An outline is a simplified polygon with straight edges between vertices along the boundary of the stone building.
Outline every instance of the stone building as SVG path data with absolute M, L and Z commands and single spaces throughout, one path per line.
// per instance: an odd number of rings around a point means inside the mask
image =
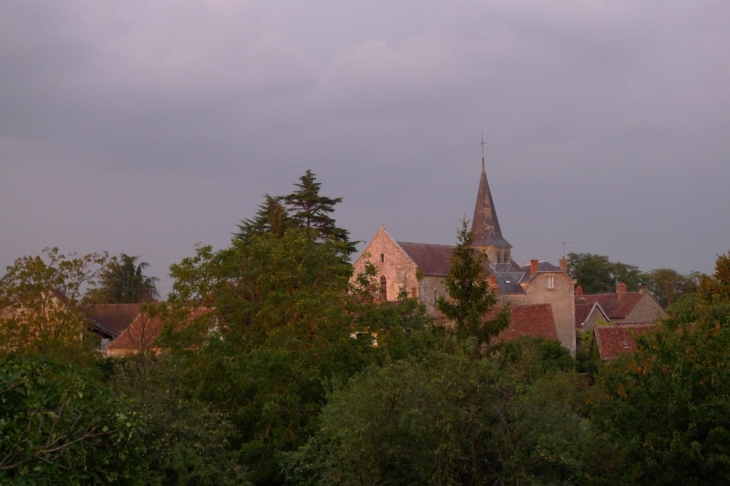
M 538 305 L 548 305 L 552 313 L 557 336 L 561 343 L 574 355 L 576 345 L 574 282 L 567 274 L 567 262 L 562 258 L 559 266 L 533 259 L 529 265 L 521 266 L 511 259 L 511 245 L 502 234 L 482 158 L 482 169 L 471 228 L 474 240 L 473 246 L 486 256 L 484 272 L 488 277 L 490 286 L 501 302 L 510 302 L 517 306 Z M 444 280 L 450 269 L 453 246 L 395 241 L 382 224 L 354 265 L 355 275 L 364 271 L 368 261 L 377 267 L 377 278 L 382 300 L 395 300 L 402 291 L 422 301 L 431 312 L 436 312 L 435 304 L 439 296 L 446 295 Z M 518 311 L 518 315 L 531 315 Z

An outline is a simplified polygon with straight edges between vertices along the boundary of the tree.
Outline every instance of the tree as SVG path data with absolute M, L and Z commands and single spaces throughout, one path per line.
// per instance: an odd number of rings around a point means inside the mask
M 680 485 L 725 484 L 730 480 L 730 429 L 727 418 L 730 414 L 730 355 L 726 352 L 730 345 L 730 305 L 712 305 L 693 325 L 659 325 L 654 332 L 637 337 L 638 352 L 618 359 L 596 376 L 597 390 L 592 415 L 597 425 L 612 437 L 616 444 L 620 444 L 628 463 L 626 467 L 634 472 L 637 484 L 656 485 Z
M 673 269 L 663 268 L 653 270 L 649 273 L 650 279 L 649 288 L 652 294 L 661 305 L 666 308 L 682 296 L 688 294 L 697 292 L 698 287 L 701 276 L 695 272 L 689 275 L 682 275 Z
M 327 393 L 337 383 L 343 383 L 369 364 L 412 352 L 411 342 L 427 324 L 429 318 L 417 301 L 408 299 L 397 304 L 374 305 L 366 299 L 363 291 L 357 291 L 348 283 L 353 268 L 342 256 L 345 242 L 312 238 L 312 230 L 293 228 L 279 236 L 269 232 L 233 240 L 230 247 L 215 252 L 209 247 L 198 247 L 196 255 L 170 267 L 176 282 L 165 306 L 165 327 L 158 343 L 184 364 L 185 372 L 181 379 L 187 389 L 196 390 L 196 398 L 229 416 L 237 432 L 231 440 L 256 484 L 282 484 L 282 453 L 300 447 L 313 433 Z M 210 310 L 191 321 L 185 321 L 191 310 L 202 306 Z M 367 277 L 362 277 L 363 286 L 368 287 Z
M 616 292 L 616 282 L 622 282 L 626 284 L 629 291 L 635 291 L 648 284 L 649 278 L 635 266 L 618 262 L 611 262 L 607 256 L 587 253 L 576 253 L 570 252 L 568 256 L 568 273 L 583 289 L 585 293 L 590 294 Z
M 157 486 L 170 485 L 189 486 L 227 486 L 251 484 L 245 479 L 244 468 L 239 464 L 237 452 L 230 441 L 234 434 L 233 425 L 224 413 L 213 410 L 194 396 L 194 391 L 185 387 L 184 365 L 171 357 L 163 356 L 159 359 L 148 357 L 137 357 L 116 363 L 112 380 L 116 393 L 131 400 L 137 413 L 147 424 L 143 437 L 147 460 L 140 464 L 146 485 Z
M 110 304 L 139 303 L 152 302 L 159 298 L 159 293 L 156 287 L 157 277 L 150 277 L 143 274 L 143 270 L 150 265 L 146 262 L 137 263 L 139 256 L 130 256 L 123 253 L 118 258 L 114 256 L 101 274 L 100 287 L 90 292 L 87 301 L 92 302 Z
M 532 351 L 533 343 L 523 339 L 524 355 L 510 353 L 511 360 L 495 353 L 484 356 L 474 352 L 473 343 L 449 339 L 425 356 L 413 357 L 369 368 L 331 395 L 323 412 L 318 431 L 306 445 L 288 456 L 288 477 L 294 484 L 317 485 L 368 485 L 531 484 L 575 484 L 584 479 L 590 462 L 582 459 L 595 447 L 602 447 L 603 443 L 593 442 L 590 425 L 582 421 L 578 412 L 584 403 L 577 374 L 555 370 L 523 373 L 522 367 L 537 371 L 543 368 Z M 571 359 L 566 350 L 562 349 L 563 358 Z
M 468 224 L 466 220 L 462 220 L 462 227 L 458 232 L 458 243 L 452 253 L 450 270 L 444 282 L 450 298 L 440 297 L 437 301 L 437 307 L 446 317 L 453 321 L 457 332 L 463 335 L 477 336 L 480 342 L 489 342 L 490 338 L 496 335 L 509 324 L 509 311 L 506 307 L 500 311 L 496 318 L 489 320 L 485 318 L 486 313 L 497 304 L 497 300 L 484 277 L 484 255 L 472 247 L 473 235 L 468 229 Z
M 316 231 L 321 239 L 332 239 L 336 241 L 349 243 L 347 248 L 347 253 L 350 254 L 356 251 L 354 244 L 349 242 L 349 232 L 345 229 L 337 227 L 334 220 L 330 215 L 334 210 L 334 206 L 342 201 L 342 198 L 330 198 L 319 194 L 321 186 L 316 180 L 316 176 L 311 170 L 307 170 L 304 175 L 300 177 L 300 183 L 294 185 L 300 189 L 282 198 L 297 226 Z
M 288 229 L 294 226 L 294 221 L 289 215 L 284 205 L 283 196 L 272 196 L 265 194 L 263 203 L 261 203 L 254 219 L 244 219 L 238 226 L 239 230 L 233 237 L 239 239 L 244 239 L 256 234 L 263 234 L 269 232 L 281 236 Z
M 730 251 L 726 254 L 718 255 L 715 266 L 715 273 L 710 277 L 703 277 L 699 286 L 698 292 L 701 299 L 705 302 L 709 302 L 730 301 Z
M 45 259 L 40 256 L 18 258 L 0 280 L 0 348 L 8 352 L 26 353 L 39 352 L 72 358 L 88 357 L 96 343 L 88 331 L 89 323 L 78 306 L 88 292 L 93 292 L 108 263 L 108 255 L 94 253 L 82 256 L 61 254 L 57 248 L 48 248 L 43 251 Z
M 96 382 L 82 366 L 60 364 L 41 355 L 29 357 L 0 357 L 0 483 L 24 485 L 39 484 L 69 485 L 88 484 L 138 484 L 140 465 L 144 459 L 144 446 L 142 440 L 144 422 L 133 410 L 129 402 L 115 398 L 110 389 Z

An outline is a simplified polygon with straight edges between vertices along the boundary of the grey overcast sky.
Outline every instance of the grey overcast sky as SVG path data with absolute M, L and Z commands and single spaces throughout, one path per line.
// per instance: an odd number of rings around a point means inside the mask
M 382 222 L 397 240 L 453 244 L 460 217 L 472 215 L 480 171 L 480 135 L 485 131 L 487 170 L 502 228 L 517 261 L 560 258 L 562 241 L 573 241 L 568 250 L 604 254 L 647 271 L 659 267 L 712 272 L 716 254 L 730 251 L 730 1 L 448 0 L 260 0 L 3 0 L 0 4 L 0 267 L 53 245 L 65 252 L 105 251 L 137 255 L 152 264 L 148 273 L 160 277 L 163 294 L 169 291 L 168 265 L 193 254 L 196 242 L 224 248 L 240 219 L 252 216 L 264 193 L 287 194 L 307 168 L 316 172 L 325 195 L 344 198 L 334 217 L 358 240 L 369 240 Z

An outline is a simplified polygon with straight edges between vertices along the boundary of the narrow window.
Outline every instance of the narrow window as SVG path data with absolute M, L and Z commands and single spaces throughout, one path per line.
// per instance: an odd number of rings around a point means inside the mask
M 411 291 L 411 297 L 413 298 L 417 298 L 418 296 L 417 288 L 415 287 L 413 287 Z
M 384 258 L 385 256 L 386 255 L 382 254 L 380 256 L 380 261 L 383 262 L 384 262 Z
M 554 289 L 554 276 L 546 276 L 546 288 L 550 290 Z
M 380 279 L 380 292 L 382 297 L 384 301 L 387 301 L 387 281 L 385 276 L 383 274 Z

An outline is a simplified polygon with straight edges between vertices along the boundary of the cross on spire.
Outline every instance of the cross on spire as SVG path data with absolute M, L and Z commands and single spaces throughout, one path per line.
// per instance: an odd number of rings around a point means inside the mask
M 483 132 L 482 130 L 481 144 L 480 142 L 478 145 L 481 145 L 482 151 L 482 167 L 484 171 L 484 145 L 486 145 L 488 143 L 484 141 Z

